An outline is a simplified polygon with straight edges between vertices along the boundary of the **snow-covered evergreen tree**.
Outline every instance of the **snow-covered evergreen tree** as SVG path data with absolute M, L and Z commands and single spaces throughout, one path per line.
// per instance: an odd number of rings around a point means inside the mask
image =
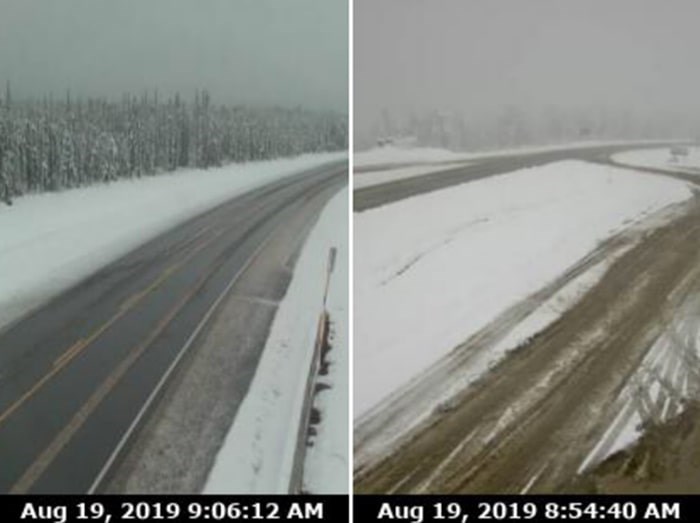
M 13 97 L 8 81 L 0 108 L 0 200 L 7 202 L 24 193 L 61 189 L 172 170 L 182 167 L 211 167 L 227 163 L 268 159 L 304 153 L 347 148 L 347 117 L 337 113 L 279 108 L 229 107 L 215 104 L 206 90 L 198 91 L 192 104 L 187 103 L 178 95 L 164 101 L 156 91 L 138 96 L 126 95 L 118 102 L 101 99 L 80 99 L 68 92 L 59 102 L 51 96 L 38 100 L 19 100 Z

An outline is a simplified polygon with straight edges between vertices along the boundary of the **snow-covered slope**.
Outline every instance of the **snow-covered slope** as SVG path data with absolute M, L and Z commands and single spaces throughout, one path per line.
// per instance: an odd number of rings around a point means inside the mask
M 327 306 L 331 321 L 332 347 L 328 354 L 329 374 L 323 379 L 330 388 L 318 394 L 315 404 L 321 411 L 321 419 L 314 445 L 309 451 L 304 473 L 304 489 L 314 493 L 348 493 L 348 488 L 348 330 L 348 189 L 335 195 L 321 214 L 302 251 L 286 294 L 278 309 L 253 381 L 222 447 L 205 486 L 205 493 L 287 493 L 296 445 L 296 433 L 292 428 L 299 425 L 308 371 L 313 352 L 319 315 L 321 311 L 329 250 L 333 247 L 337 248 L 336 266 L 331 276 Z
M 304 469 L 304 491 L 317 494 L 349 493 L 348 479 L 350 450 L 349 445 L 349 392 L 350 388 L 349 315 L 349 250 L 348 195 L 347 190 L 341 192 L 328 208 L 326 220 L 334 225 L 327 229 L 328 239 L 337 249 L 334 273 L 330 281 L 327 303 L 327 310 L 330 321 L 330 340 L 331 348 L 327 354 L 328 372 L 320 381 L 329 387 L 318 393 L 315 404 L 321 415 L 321 420 L 317 427 L 317 434 L 313 442 L 313 446 L 308 449 Z
M 11 207 L 0 203 L 0 316 L 0 328 L 71 286 L 106 264 L 174 225 L 248 190 L 303 170 L 345 157 L 344 153 L 330 153 L 245 164 L 236 164 L 209 170 L 184 170 L 173 173 L 60 192 L 26 196 L 17 199 Z
M 360 378 L 354 394 L 354 416 L 358 417 L 497 316 L 503 310 L 546 285 L 595 248 L 599 242 L 643 216 L 691 195 L 687 187 L 681 182 L 610 167 L 569 160 L 499 176 L 407 199 L 354 215 L 354 319 L 354 373 Z

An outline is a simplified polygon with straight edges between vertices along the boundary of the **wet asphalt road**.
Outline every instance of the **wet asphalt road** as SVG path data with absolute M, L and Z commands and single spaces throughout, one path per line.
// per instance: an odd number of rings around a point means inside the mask
M 538 166 L 548 163 L 570 159 L 608 163 L 610 155 L 631 149 L 647 147 L 658 147 L 658 144 L 647 144 L 640 146 L 628 145 L 605 146 L 536 153 L 532 153 L 502 156 L 485 157 L 465 166 L 451 167 L 446 164 L 445 169 L 439 172 L 404 179 L 362 188 L 354 191 L 354 212 L 360 212 L 421 194 L 446 188 L 451 186 L 511 172 L 515 170 Z M 364 176 L 366 173 L 355 173 L 355 176 Z
M 87 493 L 151 392 L 227 285 L 245 268 L 269 236 L 304 205 L 309 195 L 346 181 L 347 164 L 337 163 L 290 177 L 236 198 L 181 225 L 151 241 L 108 266 L 0 333 L 0 492 L 31 493 Z

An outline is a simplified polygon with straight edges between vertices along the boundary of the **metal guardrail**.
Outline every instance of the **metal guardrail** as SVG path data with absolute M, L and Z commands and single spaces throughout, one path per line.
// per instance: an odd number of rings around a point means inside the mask
M 301 494 L 303 487 L 304 467 L 312 409 L 314 403 L 316 378 L 318 374 L 322 355 L 322 350 L 327 338 L 328 314 L 326 308 L 327 298 L 331 275 L 334 270 L 337 252 L 336 248 L 332 247 L 329 251 L 321 312 L 318 319 L 314 349 L 307 378 L 305 394 L 302 412 L 296 438 L 296 446 L 288 490 L 290 494 Z

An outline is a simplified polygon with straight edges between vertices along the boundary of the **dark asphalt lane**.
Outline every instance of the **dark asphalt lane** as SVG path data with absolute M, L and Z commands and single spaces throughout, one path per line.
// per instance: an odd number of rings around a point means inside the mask
M 629 145 L 604 146 L 563 150 L 539 153 L 530 153 L 514 155 L 485 157 L 465 166 L 444 168 L 445 170 L 421 176 L 412 177 L 354 190 L 354 212 L 360 212 L 421 194 L 497 175 L 504 174 L 517 170 L 569 159 L 575 159 L 587 161 L 607 162 L 611 154 L 627 150 L 646 147 L 658 147 L 658 144 L 647 144 L 639 146 Z M 353 176 L 364 176 L 361 172 Z
M 86 493 L 123 435 L 170 364 L 227 285 L 236 277 L 272 233 L 304 205 L 310 194 L 343 184 L 347 177 L 347 165 L 342 163 L 311 170 L 242 195 L 165 233 L 108 266 L 27 317 L 0 333 L 0 492 Z
M 594 162 L 639 172 L 644 172 L 673 178 L 696 185 L 700 185 L 700 175 L 678 171 L 648 167 L 641 167 L 633 166 L 617 163 L 609 159 L 605 160 L 601 159 Z

